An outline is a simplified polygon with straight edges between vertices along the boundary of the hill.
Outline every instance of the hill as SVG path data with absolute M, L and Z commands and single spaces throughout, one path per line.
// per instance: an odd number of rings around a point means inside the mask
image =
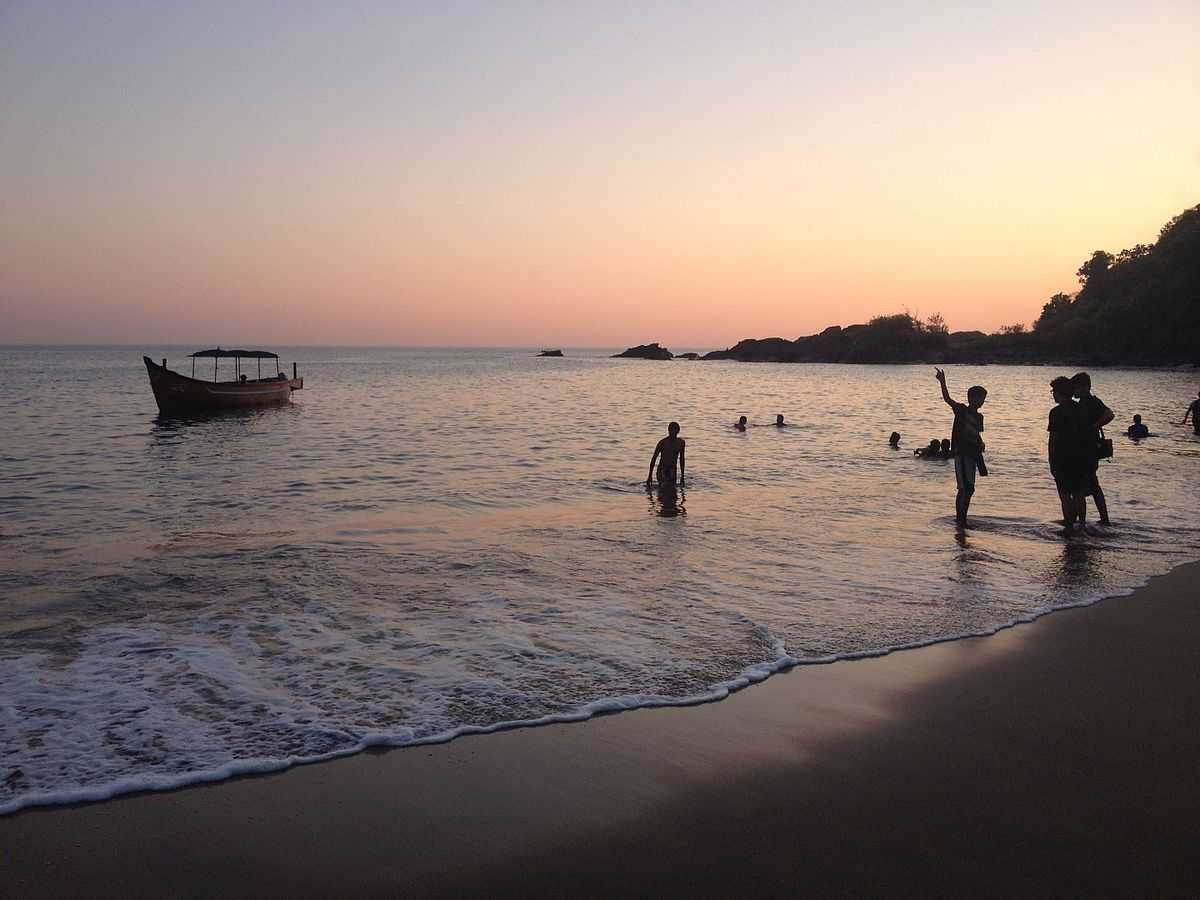
M 1138 245 L 1115 254 L 1097 250 L 1077 270 L 1081 290 L 1073 295 L 1059 293 L 1050 298 L 1031 330 L 1021 325 L 1008 326 L 991 335 L 976 331 L 950 333 L 940 314 L 922 321 L 906 313 L 878 316 L 865 324 L 829 327 L 820 333 L 791 340 L 778 337 L 743 340 L 731 348 L 707 354 L 704 358 L 748 361 L 868 363 L 937 362 L 982 363 L 1075 363 L 1081 365 L 1200 365 L 1200 205 L 1184 211 L 1163 226 L 1154 245 Z

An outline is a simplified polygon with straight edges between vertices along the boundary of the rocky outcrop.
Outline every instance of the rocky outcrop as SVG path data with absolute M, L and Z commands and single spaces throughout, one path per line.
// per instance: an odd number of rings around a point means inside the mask
M 669 360 L 673 358 L 673 354 L 667 349 L 656 343 L 631 347 L 620 353 L 614 354 L 612 358 L 631 358 L 655 360 Z

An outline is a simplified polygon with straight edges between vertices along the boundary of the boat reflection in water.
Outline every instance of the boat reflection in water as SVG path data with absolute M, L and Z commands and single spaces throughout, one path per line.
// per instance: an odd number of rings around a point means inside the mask
M 192 361 L 192 376 L 188 376 L 169 370 L 164 359 L 159 365 L 148 357 L 143 358 L 158 407 L 162 414 L 178 415 L 196 412 L 250 408 L 290 403 L 292 391 L 303 389 L 303 379 L 298 377 L 295 362 L 290 380 L 279 368 L 278 355 L 267 351 L 238 349 L 230 350 L 216 348 L 189 354 Z M 197 379 L 195 375 L 195 361 L 199 358 L 211 358 L 213 362 L 213 381 Z M 234 380 L 217 381 L 220 359 L 234 359 Z M 276 372 L 274 376 L 262 377 L 262 363 L 264 359 L 275 360 Z M 253 359 L 257 362 L 255 376 L 251 378 L 241 370 L 244 359 Z

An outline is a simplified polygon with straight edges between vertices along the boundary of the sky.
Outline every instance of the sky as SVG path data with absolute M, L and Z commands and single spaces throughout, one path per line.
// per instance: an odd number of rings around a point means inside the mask
M 1074 272 L 1092 251 L 1152 242 L 1165 222 L 1200 199 L 1200 2 L 1064 3 L 655 2 L 651 3 L 73 3 L 0 1 L 0 343 L 354 344 L 615 347 L 657 340 L 674 349 L 726 347 L 744 337 L 796 336 L 893 312 L 942 313 L 953 331 L 1032 322 L 1050 294 L 1078 289 Z

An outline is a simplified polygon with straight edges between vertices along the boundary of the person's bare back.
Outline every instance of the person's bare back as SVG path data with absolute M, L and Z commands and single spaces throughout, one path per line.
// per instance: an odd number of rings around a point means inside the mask
M 655 447 L 650 464 L 647 483 L 656 477 L 659 484 L 675 484 L 677 468 L 679 475 L 678 482 L 683 484 L 685 472 L 685 440 L 677 436 L 681 427 L 675 422 L 671 422 L 668 427 L 668 436 L 660 440 Z M 655 466 L 658 461 L 658 468 L 656 473 Z

